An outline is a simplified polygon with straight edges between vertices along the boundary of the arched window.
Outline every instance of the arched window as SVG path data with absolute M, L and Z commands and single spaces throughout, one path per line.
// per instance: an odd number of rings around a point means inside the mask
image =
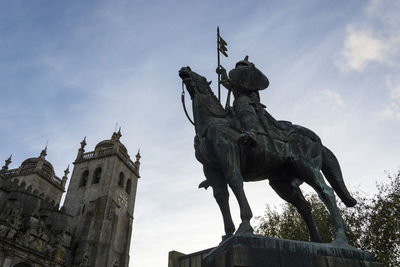
M 80 186 L 86 186 L 87 182 L 88 182 L 89 172 L 88 170 L 85 170 L 82 175 L 81 180 Z
M 101 176 L 101 172 L 102 172 L 101 168 L 97 168 L 94 173 L 92 184 L 99 183 Z
M 131 179 L 128 179 L 127 182 L 126 187 L 126 191 L 129 195 L 131 191 Z
M 124 175 L 122 171 L 119 175 L 118 184 L 120 187 L 123 187 L 124 181 Z

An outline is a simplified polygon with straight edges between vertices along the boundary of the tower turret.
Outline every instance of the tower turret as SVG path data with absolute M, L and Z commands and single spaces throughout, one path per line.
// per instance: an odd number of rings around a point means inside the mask
M 86 135 L 83 140 L 82 140 L 80 144 L 81 144 L 81 146 L 79 150 L 78 151 L 77 157 L 76 160 L 78 160 L 82 159 L 82 157 L 85 151 L 84 149 L 87 143 L 86 142 Z
M 140 149 L 139 149 L 135 157 L 136 157 L 136 159 L 135 163 L 134 163 L 137 168 L 138 171 L 140 167 L 140 161 L 141 157 L 140 153 Z
M 5 173 L 8 169 L 9 164 L 13 161 L 11 160 L 12 156 L 12 153 L 9 158 L 6 160 L 5 159 L 5 164 L 0 171 L 0 174 L 5 174 Z
M 66 170 L 64 170 L 64 177 L 63 175 L 61 183 L 64 188 L 66 183 L 66 182 L 68 178 L 68 175 L 70 171 L 69 170 L 69 164 Z
M 75 228 L 73 246 L 75 252 L 74 259 L 75 264 L 88 258 L 90 266 L 128 266 L 129 258 L 129 250 L 137 183 L 139 176 L 139 165 L 131 160 L 126 147 L 119 141 L 122 135 L 120 130 L 113 133 L 111 139 L 101 141 L 96 146 L 94 151 L 84 152 L 85 138 L 82 142 L 74 166 L 64 206 L 66 212 L 74 216 L 74 224 Z
M 65 184 L 62 183 L 62 179 L 55 175 L 55 172 L 53 166 L 50 162 L 46 160 L 47 152 L 47 145 L 41 152 L 38 157 L 29 158 L 22 162 L 21 166 L 16 169 L 7 170 L 5 174 L 13 180 L 17 180 L 18 183 L 25 182 L 26 185 L 31 187 L 50 199 L 51 200 L 55 201 L 55 203 L 59 203 L 64 192 Z M 8 168 L 8 164 L 6 167 Z

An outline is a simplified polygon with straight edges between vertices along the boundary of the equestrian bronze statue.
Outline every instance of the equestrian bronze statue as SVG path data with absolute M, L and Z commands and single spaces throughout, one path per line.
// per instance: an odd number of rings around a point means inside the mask
M 249 222 L 253 215 L 243 188 L 243 182 L 257 181 L 267 179 L 272 187 L 280 197 L 294 205 L 304 220 L 308 228 L 311 241 L 322 242 L 316 228 L 311 213 L 311 208 L 298 186 L 304 182 L 310 185 L 317 193 L 331 215 L 336 231 L 335 243 L 339 245 L 347 245 L 346 226 L 337 208 L 334 191 L 345 204 L 350 207 L 355 205 L 356 201 L 349 193 L 344 183 L 339 164 L 333 153 L 321 143 L 320 138 L 313 132 L 307 128 L 284 121 L 277 121 L 265 110 L 265 106 L 260 102 L 259 91 L 268 87 L 269 83 L 267 77 L 250 62 L 247 58 L 237 63 L 235 68 L 229 72 L 229 77 L 221 66 L 216 70 L 222 77 L 221 82 L 227 89 L 233 92 L 235 99 L 232 107 L 223 107 L 212 91 L 206 78 L 194 72 L 188 67 L 181 68 L 179 74 L 192 100 L 193 118 L 196 133 L 194 141 L 196 159 L 203 164 L 203 169 L 206 179 L 199 187 L 212 187 L 214 196 L 222 213 L 225 231 L 224 239 L 236 234 L 253 234 L 253 229 Z M 230 214 L 228 184 L 239 202 L 241 223 L 236 231 Z M 326 185 L 323 174 L 331 186 Z

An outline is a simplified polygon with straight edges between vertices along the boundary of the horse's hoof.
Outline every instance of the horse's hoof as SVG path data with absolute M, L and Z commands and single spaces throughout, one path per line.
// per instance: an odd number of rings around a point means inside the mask
M 342 239 L 344 238 L 337 238 L 331 242 L 330 245 L 336 247 L 347 248 L 354 249 L 354 247 L 348 244 L 347 239 L 348 238 Z
M 353 207 L 357 204 L 357 200 L 350 196 L 347 197 L 349 198 L 345 198 L 347 199 L 342 200 L 344 204 L 348 207 Z
M 249 222 L 242 222 L 239 226 L 238 231 L 237 229 L 236 234 L 253 234 L 254 230 L 250 224 Z

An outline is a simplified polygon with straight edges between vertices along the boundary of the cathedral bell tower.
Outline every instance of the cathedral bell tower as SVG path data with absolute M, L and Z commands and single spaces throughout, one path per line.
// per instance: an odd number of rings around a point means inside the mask
M 136 162 L 131 160 L 126 148 L 120 141 L 121 133 L 120 131 L 114 132 L 110 140 L 105 140 L 98 143 L 93 151 L 85 153 L 86 137 L 81 143 L 74 166 L 64 205 L 66 212 L 74 216 L 74 238 L 72 242 L 72 251 L 75 265 L 84 266 L 103 266 L 128 267 L 133 216 L 140 163 L 140 152 L 136 156 Z

